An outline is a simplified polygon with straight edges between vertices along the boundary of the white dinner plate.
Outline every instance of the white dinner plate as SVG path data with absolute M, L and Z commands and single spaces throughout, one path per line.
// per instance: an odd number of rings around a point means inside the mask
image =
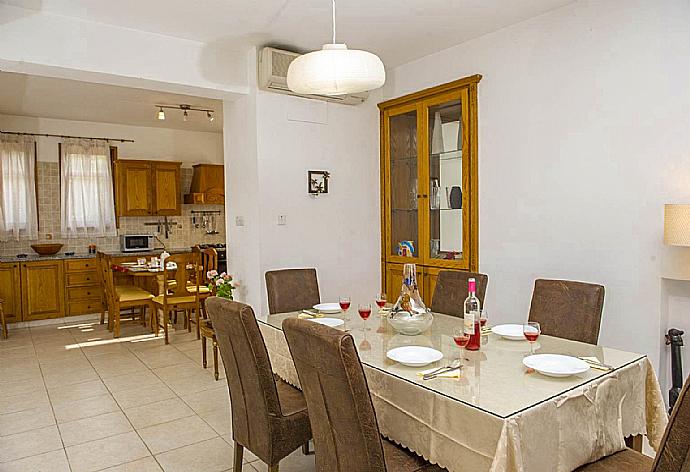
M 522 361 L 526 367 L 531 368 L 544 375 L 555 377 L 565 377 L 580 374 L 587 371 L 591 368 L 588 363 L 575 357 L 556 354 L 539 354 L 526 357 Z
M 389 350 L 386 355 L 390 359 L 406 366 L 417 367 L 425 366 L 442 359 L 444 355 L 439 351 L 432 348 L 421 346 L 403 346 Z
M 340 307 L 339 303 L 321 303 L 313 306 L 313 308 L 319 312 L 329 314 L 338 313 L 342 311 Z
M 325 318 L 307 318 L 309 322 L 310 321 L 324 325 L 332 327 L 336 327 L 340 326 L 344 324 L 344 320 L 341 319 L 324 317 Z
M 504 324 L 495 326 L 491 330 L 492 332 L 504 338 L 509 340 L 518 341 L 525 340 L 523 332 L 523 325 L 517 324 Z

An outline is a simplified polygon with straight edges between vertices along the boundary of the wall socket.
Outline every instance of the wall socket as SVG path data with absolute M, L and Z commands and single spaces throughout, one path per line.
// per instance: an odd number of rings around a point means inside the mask
M 279 215 L 277 219 L 277 225 L 287 225 L 287 216 L 285 215 Z
M 52 240 L 53 238 L 53 233 L 46 233 L 45 236 L 46 240 Z
M 236 226 L 243 226 L 245 225 L 245 221 L 243 216 L 236 216 L 235 218 L 235 222 Z

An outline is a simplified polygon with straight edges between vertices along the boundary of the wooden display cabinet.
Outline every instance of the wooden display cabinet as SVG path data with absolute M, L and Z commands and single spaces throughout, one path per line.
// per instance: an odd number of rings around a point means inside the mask
M 397 298 L 402 280 L 403 263 L 416 263 L 418 267 L 418 283 L 424 302 L 430 304 L 439 270 L 478 270 L 478 180 L 477 87 L 482 76 L 476 75 L 380 103 L 382 238 L 383 285 L 391 302 Z M 409 256 L 399 254 L 399 243 L 411 240 L 414 250 Z

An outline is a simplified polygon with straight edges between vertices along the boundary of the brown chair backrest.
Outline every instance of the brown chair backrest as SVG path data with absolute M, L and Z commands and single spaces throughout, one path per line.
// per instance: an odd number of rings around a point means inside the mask
M 484 274 L 461 271 L 440 271 L 438 275 L 431 304 L 431 310 L 435 312 L 460 317 L 464 317 L 464 302 L 468 295 L 468 280 L 471 278 L 476 278 L 477 290 L 476 294 L 480 301 L 482 308 L 484 303 L 486 291 L 488 283 L 488 276 Z
M 110 259 L 108 255 L 99 251 L 96 259 L 98 271 L 98 277 L 103 293 L 103 299 L 109 312 L 113 304 L 113 296 L 114 286 L 113 275 L 110 262 Z
M 550 335 L 591 344 L 597 344 L 598 340 L 605 293 L 604 287 L 600 285 L 575 281 L 536 279 L 529 314 L 529 320 L 539 322 L 543 334 Z
M 341 471 L 382 472 L 386 470 L 382 445 L 376 417 L 365 375 L 352 336 L 341 331 L 309 321 L 291 318 L 283 321 L 283 328 L 306 401 L 316 450 L 316 470 L 320 472 Z
M 163 287 L 168 287 L 168 280 L 175 280 L 176 282 L 172 291 L 172 294 L 168 294 L 168 290 L 164 290 L 164 303 L 167 303 L 167 299 L 173 297 L 180 297 L 195 296 L 198 302 L 199 290 L 199 282 L 201 275 L 201 269 L 196 256 L 193 252 L 187 253 L 173 254 L 166 258 L 166 266 L 164 272 L 164 280 Z M 196 291 L 191 292 L 187 285 L 191 279 L 192 285 L 196 285 Z M 168 269 L 168 265 L 171 261 L 177 266 L 174 272 Z
M 690 377 L 687 378 L 683 387 L 675 404 L 663 437 L 661 441 L 659 451 L 656 455 L 652 471 L 655 472 L 685 472 L 690 470 L 690 395 L 687 393 L 690 388 Z
M 289 269 L 266 271 L 265 276 L 268 297 L 269 314 L 292 312 L 308 308 L 320 303 L 320 298 L 316 270 L 313 268 L 306 268 L 302 269 Z
M 207 274 L 210 270 L 218 270 L 218 257 L 216 249 L 212 248 L 205 248 L 200 251 L 201 256 L 202 274 L 203 279 L 207 284 L 209 281 Z
M 211 297 L 206 300 L 206 308 L 212 321 L 223 362 L 230 394 L 233 436 L 235 440 L 263 459 L 271 456 L 270 449 L 272 445 L 269 427 L 269 416 L 282 416 L 277 390 L 267 350 L 252 308 L 245 304 L 217 297 Z

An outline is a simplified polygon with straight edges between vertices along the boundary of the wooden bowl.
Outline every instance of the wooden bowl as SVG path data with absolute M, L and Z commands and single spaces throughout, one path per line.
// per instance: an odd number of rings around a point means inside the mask
M 57 254 L 63 246 L 63 244 L 57 243 L 45 243 L 41 244 L 32 244 L 31 247 L 34 251 L 40 255 L 44 256 Z

